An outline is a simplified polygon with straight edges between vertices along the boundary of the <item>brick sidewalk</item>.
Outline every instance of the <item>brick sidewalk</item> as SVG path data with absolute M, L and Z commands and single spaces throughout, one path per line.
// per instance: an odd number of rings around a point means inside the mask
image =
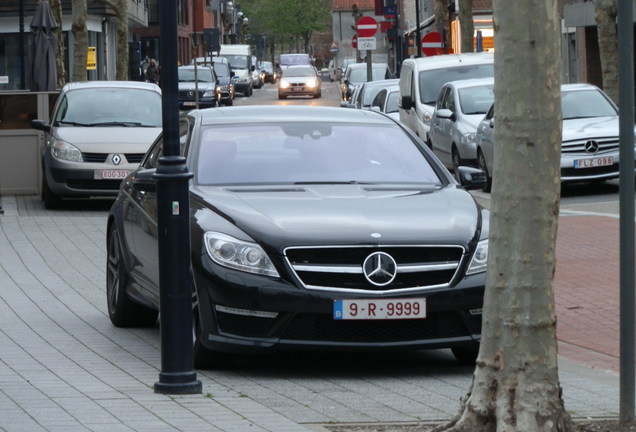
M 569 359 L 596 369 L 618 371 L 619 365 L 619 219 L 606 216 L 562 216 L 559 221 L 559 229 L 557 239 L 557 261 L 555 281 L 555 298 L 557 314 L 557 336 L 559 340 L 559 353 Z

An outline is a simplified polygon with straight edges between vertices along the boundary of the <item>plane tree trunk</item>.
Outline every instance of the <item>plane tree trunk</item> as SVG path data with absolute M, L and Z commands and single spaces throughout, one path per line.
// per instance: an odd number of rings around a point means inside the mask
M 614 102 L 618 104 L 619 95 L 618 82 L 618 49 L 617 26 L 616 22 L 617 18 L 617 0 L 595 0 L 595 17 L 598 33 L 598 41 L 601 64 L 603 84 L 603 89 Z

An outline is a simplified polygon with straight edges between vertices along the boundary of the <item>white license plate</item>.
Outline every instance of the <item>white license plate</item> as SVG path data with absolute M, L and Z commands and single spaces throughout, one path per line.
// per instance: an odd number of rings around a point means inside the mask
M 422 319 L 426 318 L 426 298 L 415 298 L 413 299 L 350 299 L 335 300 L 333 306 L 333 318 L 336 320 L 384 320 L 407 319 Z
M 129 170 L 96 170 L 95 173 L 95 179 L 122 179 L 126 177 L 130 172 Z
M 573 165 L 575 169 L 591 168 L 596 167 L 605 166 L 609 166 L 614 164 L 614 160 L 612 156 L 608 156 L 606 157 L 602 157 L 596 158 L 575 160 Z
M 187 101 L 183 102 L 183 105 L 186 106 L 196 106 L 196 101 Z
M 299 91 L 303 91 L 303 88 L 301 87 L 294 87 L 293 86 L 292 91 L 298 92 Z

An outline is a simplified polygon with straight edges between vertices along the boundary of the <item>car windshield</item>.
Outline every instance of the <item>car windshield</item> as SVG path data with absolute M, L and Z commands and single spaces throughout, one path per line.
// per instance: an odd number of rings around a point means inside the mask
M 196 182 L 203 185 L 226 184 L 287 184 L 346 183 L 383 184 L 390 183 L 440 185 L 441 180 L 418 147 L 400 127 L 395 125 L 304 123 L 286 123 L 277 125 L 262 124 L 210 126 L 202 130 L 198 155 L 194 173 Z
M 484 86 L 461 88 L 458 92 L 461 113 L 468 115 L 473 115 L 480 114 L 484 116 L 494 101 L 493 85 L 484 85 Z
M 563 120 L 582 118 L 610 116 L 617 116 L 618 112 L 605 96 L 599 91 L 595 89 L 588 89 L 590 90 L 563 91 L 561 100 Z
M 298 77 L 315 77 L 316 73 L 312 67 L 291 67 L 284 70 L 282 75 L 285 77 L 295 76 Z
M 247 69 L 249 56 L 245 55 L 222 55 L 220 56 L 226 58 L 229 62 L 232 68 L 237 69 Z
M 364 67 L 359 68 L 351 69 L 349 77 L 350 82 L 360 83 L 368 81 L 367 78 L 367 69 L 368 68 Z M 386 66 L 373 66 L 372 71 L 372 81 L 380 80 L 388 78 L 388 72 Z
M 195 77 L 195 68 L 182 69 L 178 69 L 178 78 L 179 82 L 196 82 L 194 81 L 203 82 L 215 82 L 214 78 L 209 68 L 202 67 L 197 69 L 196 74 L 196 80 Z
M 467 65 L 429 70 L 424 70 L 419 73 L 419 83 L 420 99 L 421 103 L 429 105 L 434 105 L 437 97 L 442 86 L 446 83 L 451 81 L 478 78 L 494 77 L 494 64 L 484 64 L 482 65 Z
M 213 65 L 215 73 L 219 76 L 223 77 L 230 76 L 230 70 L 228 64 L 219 62 L 215 62 Z
M 162 127 L 162 108 L 161 95 L 156 91 L 130 88 L 86 88 L 67 92 L 61 101 L 54 120 L 55 126 L 123 126 Z
M 280 62 L 281 66 L 300 65 L 306 65 L 310 64 L 309 57 L 306 55 L 280 55 Z

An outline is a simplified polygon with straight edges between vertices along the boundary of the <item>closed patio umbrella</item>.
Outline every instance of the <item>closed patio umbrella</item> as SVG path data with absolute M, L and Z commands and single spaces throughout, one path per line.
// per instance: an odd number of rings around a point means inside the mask
M 30 24 L 31 29 L 31 33 L 28 46 L 29 50 L 29 86 L 31 91 L 52 91 L 56 90 L 57 73 L 56 64 L 56 37 L 54 32 L 58 25 L 52 13 L 50 5 L 47 0 L 41 0 L 37 5 L 34 16 Z

